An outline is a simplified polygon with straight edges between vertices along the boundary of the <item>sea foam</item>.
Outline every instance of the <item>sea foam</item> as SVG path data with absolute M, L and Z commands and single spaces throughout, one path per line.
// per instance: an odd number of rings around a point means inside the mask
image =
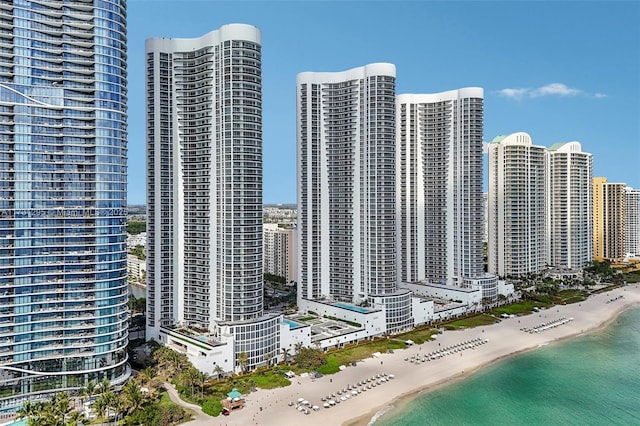
M 371 426 L 375 424 L 376 421 L 380 419 L 383 415 L 395 408 L 392 404 L 383 408 L 377 412 L 375 414 L 371 419 L 367 425 L 367 426 Z

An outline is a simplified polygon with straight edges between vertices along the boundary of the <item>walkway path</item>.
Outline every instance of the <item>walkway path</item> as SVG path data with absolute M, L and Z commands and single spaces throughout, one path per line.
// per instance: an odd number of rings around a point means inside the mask
M 195 412 L 194 419 L 188 422 L 181 424 L 192 426 L 201 426 L 208 425 L 206 426 L 216 425 L 215 418 L 203 412 L 200 406 L 183 401 L 179 396 L 174 386 L 170 383 L 164 381 L 164 387 L 165 387 L 170 398 L 173 402 L 183 407 L 191 410 Z

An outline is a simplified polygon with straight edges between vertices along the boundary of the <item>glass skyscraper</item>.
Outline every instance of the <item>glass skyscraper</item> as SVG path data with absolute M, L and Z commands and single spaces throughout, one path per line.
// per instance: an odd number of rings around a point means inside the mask
M 108 379 L 113 384 L 124 381 L 130 375 L 127 365 L 126 202 L 126 2 L 122 0 L 14 1 L 0 2 L 0 411 L 16 408 L 26 399 L 34 400 L 62 390 L 74 391 L 93 381 Z

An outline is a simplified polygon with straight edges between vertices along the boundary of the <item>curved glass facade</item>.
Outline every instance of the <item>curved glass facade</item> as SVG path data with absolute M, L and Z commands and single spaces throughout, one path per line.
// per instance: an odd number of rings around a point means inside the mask
M 126 19 L 125 0 L 17 1 L 0 3 L 0 409 L 16 408 L 26 399 L 33 399 L 54 392 L 79 389 L 89 381 L 109 380 L 116 384 L 129 376 L 127 364 L 126 203 Z

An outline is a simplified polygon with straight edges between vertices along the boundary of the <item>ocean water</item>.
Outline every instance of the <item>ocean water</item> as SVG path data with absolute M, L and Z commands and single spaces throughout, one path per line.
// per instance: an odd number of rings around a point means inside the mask
M 473 425 L 640 425 L 640 307 L 622 313 L 609 327 L 590 334 L 559 342 L 503 360 L 492 366 L 480 370 L 466 379 L 422 394 L 389 410 L 372 423 L 377 426 Z

